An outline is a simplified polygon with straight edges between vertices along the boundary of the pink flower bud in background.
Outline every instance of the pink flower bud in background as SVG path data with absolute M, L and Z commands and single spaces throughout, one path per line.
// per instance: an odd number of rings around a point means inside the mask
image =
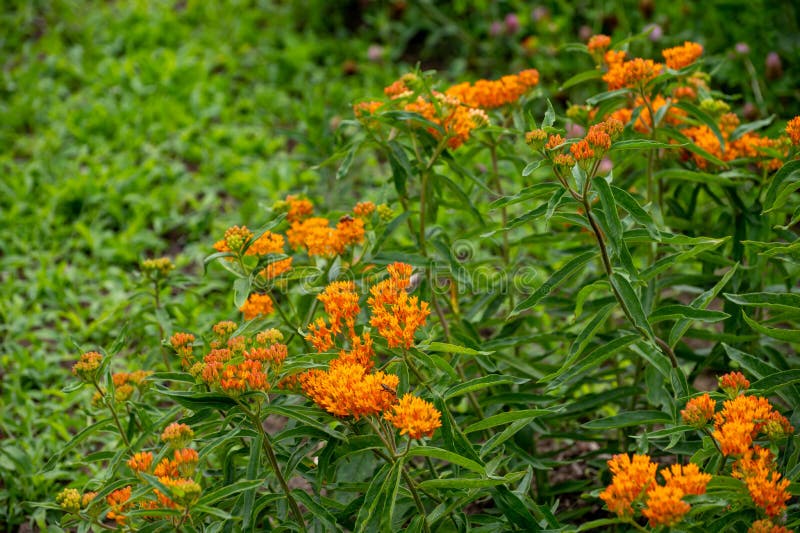
M 613 167 L 613 162 L 609 158 L 605 157 L 600 162 L 598 166 L 598 170 L 597 171 L 598 175 L 606 175 L 612 171 Z
M 663 30 L 661 26 L 657 24 L 652 24 L 645 28 L 651 30 L 648 36 L 651 41 L 655 42 L 660 40 L 663 36 Z
M 741 55 L 745 55 L 749 54 L 750 50 L 750 48 L 748 44 L 744 42 L 740 42 L 735 45 L 735 49 L 736 53 Z
M 367 53 L 368 59 L 372 62 L 380 62 L 383 58 L 384 52 L 384 48 L 377 44 L 373 44 L 369 46 Z
M 756 120 L 759 116 L 759 111 L 757 107 L 751 102 L 746 102 L 742 108 L 742 115 L 746 120 L 751 121 Z
M 766 57 L 765 63 L 766 69 L 766 74 L 767 78 L 772 80 L 780 78 L 783 75 L 782 62 L 779 55 L 774 51 L 769 53 Z
M 592 28 L 586 25 L 583 25 L 579 28 L 578 33 L 579 39 L 583 42 L 588 41 L 590 37 L 594 34 Z
M 586 131 L 584 127 L 580 125 L 570 122 L 566 123 L 566 134 L 568 138 L 584 137 Z
M 510 13 L 506 15 L 504 22 L 506 33 L 512 35 L 518 32 L 520 28 L 520 22 L 518 16 L 514 13 Z
M 549 10 L 545 7 L 539 6 L 534 8 L 531 13 L 531 17 L 534 22 L 538 22 L 548 17 L 549 15 Z
M 489 31 L 490 36 L 495 37 L 499 36 L 503 31 L 503 23 L 499 21 L 493 21 L 490 26 Z

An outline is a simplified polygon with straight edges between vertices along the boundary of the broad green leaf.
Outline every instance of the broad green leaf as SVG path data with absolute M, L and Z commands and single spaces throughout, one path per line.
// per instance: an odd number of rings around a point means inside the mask
M 431 342 L 420 346 L 419 349 L 424 351 L 441 352 L 468 355 L 489 355 L 495 352 L 491 351 L 481 351 L 458 345 L 440 342 Z
M 760 324 L 756 321 L 750 318 L 747 314 L 743 312 L 742 316 L 746 323 L 753 329 L 764 335 L 780 340 L 793 343 L 800 342 L 800 330 L 768 327 Z
M 745 134 L 765 127 L 771 124 L 776 117 L 776 115 L 772 115 L 767 118 L 743 124 L 736 127 L 730 137 L 731 141 L 737 140 Z
M 568 362 L 572 361 L 572 358 L 583 351 L 586 346 L 594 337 L 597 332 L 606 322 L 612 311 L 617 306 L 614 304 L 608 304 L 597 311 L 590 321 L 580 331 L 570 347 L 568 355 Z M 567 361 L 562 367 L 567 366 Z
M 408 454 L 412 456 L 423 457 L 428 457 L 443 460 L 460 466 L 480 474 L 485 474 L 485 468 L 479 463 L 450 451 L 439 448 L 427 446 L 415 446 L 410 449 Z
M 674 422 L 671 416 L 661 411 L 632 411 L 588 422 L 581 426 L 591 430 L 607 430 L 633 426 L 637 425 L 656 424 L 666 424 Z
M 249 276 L 236 279 L 233 284 L 234 294 L 234 305 L 237 309 L 242 307 L 242 306 L 249 297 L 252 283 L 252 281 Z
M 522 302 L 516 306 L 510 316 L 512 317 L 534 306 L 564 281 L 582 268 L 582 267 L 596 256 L 596 251 L 589 251 L 576 256 L 560 269 L 553 274 L 549 279 L 532 294 Z
M 691 302 L 689 306 L 700 309 L 705 309 L 727 284 L 738 268 L 738 262 L 732 268 L 728 270 L 714 286 L 714 287 L 704 292 Z M 673 326 L 670 332 L 668 343 L 673 349 L 677 343 L 684 335 L 689 328 L 691 323 L 691 319 L 679 319 Z
M 525 410 L 504 412 L 496 415 L 490 416 L 478 422 L 471 424 L 464 429 L 464 433 L 470 433 L 483 430 L 500 425 L 509 423 L 518 420 L 530 420 L 545 415 L 553 413 L 552 409 L 529 409 Z
M 210 505 L 227 498 L 235 494 L 259 487 L 264 483 L 264 479 L 255 479 L 251 480 L 244 479 L 235 482 L 229 485 L 224 486 L 205 494 L 198 500 L 197 505 Z
M 613 272 L 610 277 L 610 282 L 625 305 L 628 310 L 635 325 L 648 335 L 649 340 L 653 340 L 654 334 L 645 314 L 639 298 L 629 281 L 623 276 L 617 272 Z
M 328 531 L 339 531 L 336 518 L 333 514 L 304 490 L 296 489 L 292 490 L 292 494 L 297 501 L 301 504 L 323 524 Z
M 390 531 L 394 509 L 402 471 L 403 459 L 399 458 L 394 464 L 386 464 L 378 475 L 374 478 L 365 495 L 364 503 L 359 511 L 354 531 L 360 533 L 376 531 Z
M 772 178 L 770 185 L 765 195 L 763 213 L 767 213 L 781 207 L 785 202 L 788 197 L 785 190 L 793 190 L 794 185 L 790 182 L 788 186 L 783 183 L 790 179 L 794 179 L 800 171 L 800 160 L 793 160 L 783 165 L 775 174 Z
M 758 293 L 754 293 L 736 294 L 724 293 L 724 297 L 737 305 L 761 307 L 783 311 L 800 312 L 800 294 L 790 293 L 779 293 L 762 292 Z
M 648 319 L 651 324 L 666 320 L 683 319 L 713 323 L 725 320 L 731 316 L 729 314 L 719 311 L 715 311 L 700 309 L 685 305 L 673 304 L 660 307 L 651 313 Z
M 651 216 L 641 207 L 636 199 L 628 192 L 622 189 L 612 185 L 611 188 L 615 202 L 621 207 L 630 215 L 633 220 L 645 227 L 652 238 L 656 241 L 660 241 L 660 235 Z
M 191 409 L 195 411 L 205 408 L 213 408 L 226 410 L 236 405 L 236 401 L 224 394 L 208 392 L 202 392 L 174 391 L 159 387 L 158 389 L 159 393 L 173 400 L 184 407 Z
M 556 115 L 552 104 L 548 98 L 547 101 L 547 109 L 544 116 L 542 123 L 542 128 L 547 128 L 552 127 L 556 119 Z
M 590 80 L 601 78 L 603 76 L 603 72 L 599 70 L 595 69 L 582 72 L 575 75 L 568 79 L 559 89 L 561 91 Z
M 722 343 L 722 346 L 730 359 L 741 365 L 743 369 L 756 378 L 762 379 L 781 372 L 781 370 L 770 364 L 752 355 Z M 800 405 L 800 391 L 793 385 L 784 389 L 777 389 L 776 394 L 792 405 Z
M 500 478 L 481 479 L 477 478 L 456 478 L 434 479 L 421 482 L 418 486 L 423 490 L 434 489 L 471 489 L 491 487 L 513 483 L 525 476 L 525 471 L 509 473 L 505 476 Z
M 533 173 L 536 170 L 543 164 L 545 160 L 539 159 L 540 160 L 533 161 L 525 166 L 522 171 L 522 177 L 526 177 Z
M 526 382 L 530 380 L 503 375 L 496 374 L 493 374 L 476 378 L 452 387 L 444 393 L 444 399 L 449 400 L 457 396 L 469 393 L 478 390 L 498 385 L 509 384 L 518 384 Z
M 751 383 L 751 389 L 760 391 L 763 394 L 769 394 L 781 388 L 795 383 L 800 382 L 800 369 L 794 369 L 774 373 Z

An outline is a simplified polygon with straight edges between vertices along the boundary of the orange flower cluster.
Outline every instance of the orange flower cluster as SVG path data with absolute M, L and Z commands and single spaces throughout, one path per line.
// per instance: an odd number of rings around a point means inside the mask
M 473 84 L 466 82 L 452 86 L 445 91 L 445 95 L 457 98 L 463 104 L 473 108 L 491 109 L 515 102 L 539 83 L 539 72 L 534 69 L 528 69 L 517 74 L 504 76 L 497 80 L 479 80 Z
M 792 531 L 784 526 L 775 524 L 769 519 L 762 519 L 754 522 L 748 530 L 748 533 L 792 533 Z
M 82 354 L 77 362 L 72 366 L 72 374 L 88 380 L 93 379 L 101 364 L 103 356 L 97 352 L 91 351 Z
M 150 371 L 139 370 L 131 373 L 120 372 L 112 375 L 112 380 L 115 387 L 115 401 L 123 402 L 131 398 L 134 393 L 137 389 L 140 393 L 146 389 L 149 384 L 146 379 L 154 372 Z
M 603 75 L 602 79 L 607 83 L 609 90 L 615 90 L 625 88 L 637 88 L 645 86 L 662 72 L 663 65 L 652 60 L 648 59 L 637 58 L 627 61 L 618 62 L 619 56 L 609 56 L 607 53 L 606 60 L 611 59 L 615 63 L 608 63 L 608 71 Z
M 153 452 L 136 452 L 127 463 L 128 467 L 135 472 L 147 472 L 149 471 L 153 461 Z
M 649 521 L 651 527 L 666 526 L 671 527 L 677 524 L 690 509 L 689 504 L 683 500 L 683 496 L 704 494 L 712 475 L 701 473 L 696 464 L 681 465 L 677 464 L 661 471 L 665 484 L 659 485 L 656 480 L 658 466 L 646 455 L 635 455 L 631 458 L 626 454 L 620 454 L 607 461 L 613 475 L 611 484 L 599 495 L 606 504 L 608 509 L 622 518 L 632 519 L 640 506 L 644 505 L 642 513 Z
M 194 433 L 190 426 L 182 423 L 174 422 L 167 426 L 160 436 L 161 440 L 169 446 L 174 449 L 182 448 L 188 445 L 194 437 Z
M 592 53 L 602 53 L 606 51 L 611 44 L 611 40 L 609 36 L 601 34 L 593 35 L 589 40 L 587 44 L 588 50 Z
M 692 64 L 703 54 L 703 48 L 700 44 L 688 41 L 685 41 L 683 45 L 663 50 L 662 54 L 668 67 L 674 70 L 679 70 Z
M 752 450 L 748 450 L 734 465 L 732 475 L 738 479 L 742 479 L 745 483 L 753 503 L 760 508 L 770 517 L 775 517 L 783 513 L 786 508 L 786 503 L 791 497 L 788 488 L 790 484 L 789 479 L 781 479 L 781 474 L 776 471 L 775 458 L 769 450 L 756 445 Z
M 780 150 L 787 156 L 787 152 L 780 139 L 771 139 L 760 135 L 754 132 L 749 132 L 734 140 L 729 140 L 734 130 L 739 124 L 739 118 L 734 113 L 726 113 L 719 119 L 719 129 L 725 142 L 724 151 L 717 137 L 708 126 L 704 125 L 688 127 L 681 132 L 693 141 L 696 145 L 723 161 L 731 161 L 741 158 L 750 158 L 757 159 L 759 165 L 770 170 L 775 170 L 782 165 L 781 159 L 773 158 L 765 153 L 765 149 L 770 150 Z M 707 168 L 709 163 L 702 155 L 686 152 L 683 157 L 692 159 L 699 168 L 703 169 Z
M 313 212 L 313 205 L 311 201 L 306 198 L 300 198 L 293 195 L 287 196 L 285 201 L 287 204 L 287 220 L 291 223 L 299 221 L 306 217 L 310 216 Z
M 584 138 L 570 145 L 569 149 L 571 156 L 559 153 L 551 156 L 553 163 L 558 167 L 574 165 L 575 160 L 585 168 L 589 163 L 599 160 L 611 147 L 612 141 L 620 135 L 624 127 L 622 122 L 611 116 L 605 121 L 592 125 Z M 555 150 L 565 142 L 561 135 L 555 134 L 550 136 L 544 147 L 550 151 Z
M 187 368 L 191 365 L 191 361 L 193 358 L 193 344 L 195 340 L 195 336 L 189 333 L 178 332 L 172 335 L 170 339 L 170 344 L 173 349 L 181 358 L 181 363 L 183 368 Z
M 407 434 L 411 439 L 419 439 L 425 436 L 432 437 L 435 430 L 441 426 L 441 414 L 431 403 L 410 394 L 406 394 L 384 414 L 384 418 L 400 430 L 401 435 Z
M 348 281 L 330 283 L 319 296 L 329 320 L 319 318 L 309 326 L 306 338 L 320 352 L 329 351 L 340 339 L 349 346 L 340 349 L 338 356 L 330 362 L 327 369 L 312 369 L 296 377 L 291 376 L 282 382 L 282 388 L 293 389 L 299 384 L 303 392 L 319 406 L 335 416 L 359 418 L 381 414 L 405 434 L 413 438 L 432 435 L 433 431 L 441 425 L 439 412 L 429 403 L 407 394 L 398 403 L 396 391 L 399 381 L 398 376 L 373 370 L 375 353 L 370 331 L 356 332 L 355 321 L 361 309 L 355 283 Z M 389 345 L 411 347 L 415 330 L 423 324 L 428 312 L 426 303 L 407 295 L 412 269 L 410 265 L 396 263 L 388 267 L 389 278 L 373 286 L 368 301 L 372 314 L 370 322 L 387 340 Z M 387 316 L 391 314 L 395 317 L 393 323 Z
M 719 376 L 718 382 L 719 388 L 723 390 L 728 396 L 730 398 L 735 398 L 750 387 L 750 381 L 740 372 L 731 372 L 720 377 Z
M 309 256 L 318 256 L 331 257 L 343 253 L 348 246 L 362 243 L 365 235 L 364 219 L 346 216 L 341 218 L 335 229 L 330 227 L 328 219 L 317 217 L 308 218 L 292 222 L 291 227 L 287 232 L 287 236 L 290 246 L 295 249 L 305 248 Z
M 716 406 L 716 402 L 706 393 L 701 396 L 690 399 L 687 403 L 685 408 L 681 412 L 681 417 L 686 424 L 699 428 L 704 427 L 714 416 Z
M 125 524 L 127 518 L 124 513 L 130 508 L 130 500 L 132 492 L 132 486 L 129 485 L 125 487 L 114 491 L 107 496 L 106 500 L 110 508 L 107 514 L 107 518 L 115 520 L 118 526 L 121 526 Z
M 800 115 L 790 120 L 787 124 L 785 129 L 786 133 L 789 137 L 792 144 L 796 146 L 800 144 Z
M 353 210 L 355 216 L 363 218 L 367 217 L 373 213 L 377 209 L 374 203 L 370 201 L 365 201 L 357 203 Z
M 632 127 L 637 131 L 641 133 L 649 133 L 652 127 L 653 121 L 645 101 L 641 96 L 637 96 L 633 101 L 631 108 L 622 108 L 613 112 L 610 116 L 618 120 L 624 124 L 631 121 L 633 114 L 633 109 L 639 108 L 639 117 Z M 667 124 L 676 125 L 680 125 L 686 116 L 686 112 L 681 109 L 670 106 L 661 120 Z M 658 115 L 659 110 L 669 104 L 661 94 L 649 97 L 647 101 L 655 114 Z
M 472 131 L 489 123 L 488 115 L 481 109 L 464 105 L 458 98 L 438 93 L 433 93 L 436 100 L 435 104 L 421 96 L 405 105 L 403 110 L 419 114 L 429 121 L 440 126 L 448 140 L 448 146 L 452 149 L 456 149 L 468 140 Z M 442 137 L 441 132 L 434 128 L 428 128 L 429 133 L 438 139 Z
M 266 316 L 272 313 L 274 309 L 274 305 L 271 297 L 267 294 L 252 293 L 245 302 L 239 309 L 243 314 L 246 321 L 259 317 Z
M 371 287 L 368 301 L 372 314 L 370 322 L 386 340 L 390 347 L 402 346 L 407 349 L 413 345 L 415 331 L 424 324 L 430 312 L 427 302 L 420 302 L 417 296 L 409 296 L 407 290 L 409 286 L 412 270 L 410 265 L 399 263 L 395 263 L 387 267 L 390 277 Z

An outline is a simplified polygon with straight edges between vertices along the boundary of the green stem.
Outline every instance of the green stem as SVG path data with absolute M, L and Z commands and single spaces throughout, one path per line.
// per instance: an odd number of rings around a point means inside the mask
M 112 415 L 113 419 L 124 442 L 127 448 L 130 448 L 131 446 L 130 442 L 124 430 L 112 401 L 109 401 L 108 397 L 101 389 L 96 381 L 92 381 L 93 385 L 103 399 L 103 401 L 108 408 Z
M 401 467 L 401 472 L 403 477 L 414 500 L 416 506 L 422 518 L 423 532 L 430 533 L 429 527 L 427 523 L 427 512 L 418 494 L 416 486 L 406 470 L 404 463 Z
M 296 501 L 293 496 L 286 480 L 282 473 L 276 456 L 273 449 L 268 435 L 259 417 L 237 398 L 236 402 L 243 411 L 248 417 L 256 428 L 262 435 L 262 447 L 265 453 L 273 471 L 285 495 L 290 509 L 301 531 L 306 531 L 304 518 Z

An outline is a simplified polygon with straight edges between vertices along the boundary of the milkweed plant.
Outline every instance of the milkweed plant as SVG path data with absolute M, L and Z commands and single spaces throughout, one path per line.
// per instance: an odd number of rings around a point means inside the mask
M 206 276 L 230 279 L 230 308 L 216 309 L 218 322 L 175 331 L 163 298 L 180 298 L 171 258 L 144 260 L 140 274 L 159 324 L 147 362 L 120 355 L 123 344 L 75 353 L 71 390 L 88 389 L 85 426 L 50 464 L 80 460 L 97 467 L 90 481 L 66 486 L 44 506 L 63 511 L 61 526 L 70 530 L 178 531 L 724 531 L 785 532 L 800 527 L 800 441 L 796 428 L 800 422 L 800 311 L 796 190 L 800 184 L 800 117 L 745 122 L 730 109 L 731 96 L 713 87 L 713 64 L 699 43 L 687 42 L 647 59 L 630 53 L 637 43 L 597 35 L 574 49 L 591 57 L 596 67 L 563 80 L 559 95 L 545 95 L 535 65 L 520 72 L 447 86 L 435 73 L 415 71 L 353 105 L 353 116 L 339 125 L 342 148 L 322 165 L 338 165 L 337 180 L 356 179 L 362 160 L 377 161 L 384 185 L 336 202 L 347 211 L 326 210 L 313 192 L 286 191 L 285 199 L 207 240 Z M 584 101 L 570 102 L 568 91 L 577 86 L 599 88 Z

